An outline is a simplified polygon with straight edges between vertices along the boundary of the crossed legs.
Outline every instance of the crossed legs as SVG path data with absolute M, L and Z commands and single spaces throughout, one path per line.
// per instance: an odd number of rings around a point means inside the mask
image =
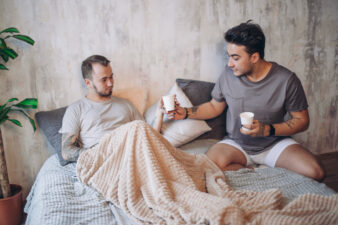
M 275 167 L 281 167 L 308 177 L 319 181 L 323 179 L 325 174 L 323 169 L 316 157 L 310 152 L 299 144 L 292 144 L 285 148 L 279 156 L 276 162 Z M 246 167 L 248 162 L 247 157 L 242 151 L 235 147 L 231 145 L 223 143 L 217 143 L 209 149 L 206 154 L 218 167 L 224 171 L 227 170 L 237 170 L 241 168 Z

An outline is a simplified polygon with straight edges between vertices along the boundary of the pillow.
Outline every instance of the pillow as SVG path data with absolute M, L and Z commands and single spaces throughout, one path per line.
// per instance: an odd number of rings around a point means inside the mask
M 63 107 L 54 110 L 48 111 L 41 111 L 36 113 L 35 116 L 38 126 L 47 140 L 47 144 L 49 145 L 48 151 L 52 154 L 57 153 L 58 158 L 61 165 L 63 166 L 67 164 L 69 162 L 62 158 L 61 151 L 61 147 L 62 137 L 60 133 L 58 132 L 61 127 L 62 123 L 62 119 L 67 107 Z
M 190 100 L 193 105 L 196 106 L 211 100 L 212 99 L 211 94 L 215 84 L 210 82 L 194 80 L 186 79 L 176 79 L 177 84 L 182 90 Z M 205 133 L 196 139 L 219 139 L 219 140 L 223 139 L 226 134 L 226 110 L 224 110 L 222 114 L 217 117 L 212 119 L 206 120 L 207 124 L 213 129 L 210 131 Z
M 113 95 L 118 97 L 123 98 L 131 102 L 136 108 L 140 113 L 142 115 L 144 114 L 146 106 L 148 93 L 147 94 L 147 90 L 143 88 L 125 88 L 127 89 L 122 89 L 114 90 L 114 91 Z
M 166 139 L 174 146 L 177 147 L 189 142 L 204 133 L 211 130 L 205 121 L 201 120 L 188 119 L 184 120 L 171 120 L 166 117 L 164 117 L 162 125 L 161 132 Z M 175 83 L 171 90 L 170 90 L 168 94 L 176 94 L 176 97 L 182 107 L 191 107 L 193 106 L 190 101 L 184 93 L 181 88 L 178 87 L 176 83 Z M 156 109 L 159 103 L 159 101 L 153 105 L 146 111 L 145 116 L 145 120 L 150 124 L 154 123 Z

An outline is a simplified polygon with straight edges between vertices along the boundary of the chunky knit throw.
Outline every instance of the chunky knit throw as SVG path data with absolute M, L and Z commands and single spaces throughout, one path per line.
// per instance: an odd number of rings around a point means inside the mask
M 80 180 L 103 194 L 105 198 L 119 207 L 131 218 L 141 224 L 270 224 L 338 224 L 338 195 L 324 196 L 309 194 L 301 196 L 285 206 L 281 204 L 282 194 L 278 189 L 272 189 L 264 192 L 242 191 L 234 191 L 226 182 L 224 174 L 206 155 L 192 155 L 179 150 L 170 145 L 162 136 L 143 121 L 134 121 L 116 129 L 111 133 L 103 137 L 98 145 L 80 155 L 77 165 L 77 173 Z

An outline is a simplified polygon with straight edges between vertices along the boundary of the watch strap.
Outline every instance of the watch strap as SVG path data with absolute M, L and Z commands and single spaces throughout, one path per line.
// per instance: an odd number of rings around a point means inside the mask
M 186 113 L 185 117 L 183 118 L 186 119 L 187 119 L 189 115 L 188 112 L 188 108 L 184 108 Z
M 270 128 L 269 136 L 275 136 L 275 129 L 273 125 L 271 124 L 269 124 Z

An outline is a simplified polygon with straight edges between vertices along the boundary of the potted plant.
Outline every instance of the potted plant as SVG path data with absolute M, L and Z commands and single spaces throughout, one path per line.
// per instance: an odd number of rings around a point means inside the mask
M 26 110 L 29 109 L 36 109 L 38 103 L 36 98 L 27 98 L 15 104 L 18 99 L 16 98 L 11 98 L 4 104 L 0 106 L 0 217 L 1 219 L 0 224 L 18 224 L 21 222 L 22 212 L 22 187 L 19 185 L 10 185 L 8 175 L 5 157 L 4 146 L 1 129 L 1 125 L 7 121 L 16 125 L 22 127 L 20 121 L 9 117 L 9 114 L 18 113 L 23 115 L 28 118 L 35 132 L 36 129 L 35 122 L 28 114 Z M 28 36 L 20 34 L 17 28 L 11 27 L 0 31 L 0 55 L 5 64 L 10 59 L 15 59 L 18 55 L 12 48 L 8 47 L 6 40 L 9 38 L 14 38 L 34 46 L 34 40 Z M 9 70 L 4 64 L 0 63 L 0 70 Z

